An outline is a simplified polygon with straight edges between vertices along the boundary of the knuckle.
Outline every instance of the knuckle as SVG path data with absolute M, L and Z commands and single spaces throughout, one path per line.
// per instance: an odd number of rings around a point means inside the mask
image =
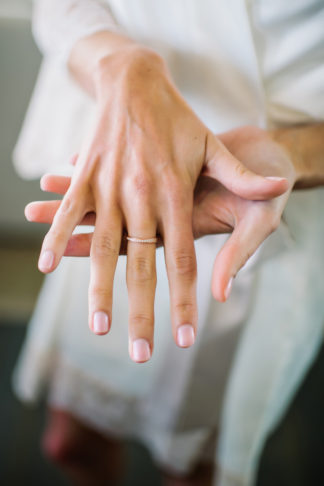
M 184 196 L 189 193 L 186 190 L 186 183 L 183 174 L 179 174 L 172 169 L 168 168 L 162 173 L 161 178 L 161 187 L 165 188 L 165 199 L 166 203 L 172 207 L 177 207 L 183 205 L 185 198 Z
M 111 289 L 108 288 L 98 284 L 93 284 L 89 286 L 89 296 L 91 297 L 97 297 L 107 300 L 105 301 L 110 301 L 112 298 L 112 293 Z
M 234 167 L 234 172 L 236 173 L 238 177 L 242 177 L 243 176 L 248 172 L 248 170 L 242 163 L 238 162 L 237 162 Z
M 136 257 L 132 263 L 129 270 L 129 276 L 131 281 L 138 282 L 154 282 L 156 279 L 156 275 L 154 262 L 150 258 L 142 257 Z
M 182 314 L 190 315 L 194 314 L 196 309 L 194 303 L 195 302 L 185 301 L 183 302 L 179 302 L 175 304 L 175 307 L 176 311 Z
M 44 244 L 49 246 L 59 244 L 63 244 L 66 240 L 65 236 L 63 232 L 57 228 L 52 226 L 52 227 L 47 234 L 44 240 Z
M 74 213 L 77 208 L 77 202 L 74 197 L 70 196 L 65 196 L 62 201 L 61 205 L 60 206 L 60 213 L 64 215 Z
M 172 208 L 183 208 L 184 204 L 188 201 L 188 195 L 189 191 L 186 191 L 185 184 L 180 180 L 173 176 L 168 178 L 168 180 L 165 186 L 163 186 L 167 188 L 167 196 L 169 203 Z
M 100 235 L 93 239 L 92 247 L 91 249 L 93 254 L 100 257 L 102 256 L 107 257 L 111 256 L 114 257 L 118 256 L 119 252 L 119 247 L 118 249 L 113 239 L 110 235 Z
M 184 208 L 185 202 L 186 201 L 183 194 L 183 188 L 178 185 L 168 191 L 168 199 L 169 203 L 173 210 L 180 210 Z
M 196 275 L 196 260 L 194 255 L 189 253 L 183 252 L 179 252 L 175 254 L 174 259 L 174 265 L 175 269 L 178 274 L 186 276 L 190 278 L 194 278 Z
M 148 175 L 143 172 L 141 172 L 134 174 L 131 178 L 131 183 L 132 189 L 135 193 L 135 195 L 139 198 L 146 198 L 152 194 L 152 181 L 149 177 Z
M 130 314 L 130 322 L 135 325 L 149 325 L 149 326 L 153 325 L 153 316 L 145 313 L 136 313 L 134 314 Z

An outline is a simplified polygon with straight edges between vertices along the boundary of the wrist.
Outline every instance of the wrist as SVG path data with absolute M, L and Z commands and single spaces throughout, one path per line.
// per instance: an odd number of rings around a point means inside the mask
M 95 89 L 95 95 L 96 99 L 101 99 L 105 98 L 113 93 L 115 87 L 121 87 L 125 81 L 134 88 L 134 94 L 137 86 L 150 83 L 162 77 L 168 77 L 166 65 L 162 57 L 152 50 L 148 48 L 132 42 L 121 45 L 118 49 L 101 56 L 97 61 L 93 73 L 93 81 Z
M 307 177 L 300 137 L 298 131 L 293 128 L 280 128 L 271 131 L 270 134 L 273 140 L 281 146 L 287 154 L 292 164 L 294 172 L 294 184 L 297 185 Z
M 68 62 L 68 66 L 72 74 L 80 85 L 88 92 L 96 98 L 109 86 L 120 79 L 120 75 L 127 71 L 130 66 L 138 64 L 142 64 L 142 66 L 158 67 L 165 69 L 164 62 L 160 56 L 152 50 L 140 45 L 133 40 L 123 35 L 107 31 L 103 31 L 79 40 L 72 49 Z
M 322 123 L 308 125 L 288 128 L 283 128 L 272 131 L 273 139 L 285 149 L 293 164 L 296 174 L 295 188 L 310 188 L 324 184 L 324 124 Z

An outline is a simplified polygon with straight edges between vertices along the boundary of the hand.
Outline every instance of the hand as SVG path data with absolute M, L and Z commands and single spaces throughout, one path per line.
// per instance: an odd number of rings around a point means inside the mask
M 195 238 L 208 234 L 231 232 L 231 235 L 215 259 L 212 283 L 212 291 L 215 298 L 223 302 L 223 290 L 226 284 L 225 298 L 229 295 L 233 281 L 236 275 L 261 244 L 278 226 L 287 201 L 297 179 L 297 172 L 295 166 L 295 158 L 287 151 L 286 146 L 277 142 L 277 136 L 271 133 L 253 126 L 245 126 L 220 135 L 219 137 L 229 151 L 243 163 L 250 170 L 262 175 L 272 174 L 277 177 L 284 177 L 288 182 L 287 191 L 280 196 L 267 200 L 249 200 L 241 198 L 214 180 L 203 176 L 199 178 L 196 186 L 193 216 L 193 226 Z
M 108 332 L 111 322 L 112 291 L 114 272 L 124 229 L 129 235 L 147 239 L 158 234 L 163 240 L 170 288 L 172 321 L 174 337 L 180 346 L 187 346 L 193 343 L 197 318 L 195 287 L 196 283 L 196 266 L 193 242 L 192 223 L 193 192 L 198 176 L 202 170 L 241 197 L 268 198 L 282 193 L 287 187 L 287 180 L 269 180 L 249 172 L 198 119 L 174 87 L 164 65 L 156 55 L 132 49 L 109 58 L 109 69 L 103 64 L 97 83 L 97 115 L 92 132 L 82 148 L 71 183 L 55 216 L 50 230 L 44 240 L 39 265 L 40 270 L 47 272 L 54 270 L 60 261 L 74 228 L 87 213 L 96 212 L 96 224 L 91 247 L 91 275 L 89 293 L 89 323 L 92 331 L 102 334 Z M 130 309 L 130 353 L 135 361 L 145 361 L 150 357 L 153 346 L 153 323 L 155 284 L 155 246 L 128 243 L 127 280 Z M 221 290 L 224 296 L 227 283 Z
M 202 175 L 198 179 L 195 191 L 193 218 L 193 232 L 195 239 L 208 234 L 232 233 L 231 237 L 226 243 L 216 259 L 213 283 L 213 292 L 216 299 L 224 300 L 222 294 L 219 290 L 222 280 L 229 282 L 271 232 L 275 230 L 279 223 L 284 206 L 289 195 L 295 179 L 295 171 L 289 156 L 278 143 L 274 141 L 268 133 L 255 127 L 244 127 L 219 136 L 225 146 L 241 159 L 247 167 L 261 173 L 267 174 L 271 171 L 279 177 L 285 176 L 289 182 L 289 190 L 281 196 L 273 199 L 262 201 L 244 199 L 234 194 L 212 178 Z M 27 207 L 26 212 L 29 220 L 40 223 L 51 223 L 61 203 L 59 200 L 32 203 Z M 65 252 L 65 256 L 89 256 L 93 233 L 75 234 L 70 238 Z M 43 190 L 64 195 L 70 186 L 71 178 L 52 175 L 45 175 L 40 182 Z M 79 224 L 95 225 L 96 213 L 88 213 Z M 120 253 L 125 253 L 125 246 Z

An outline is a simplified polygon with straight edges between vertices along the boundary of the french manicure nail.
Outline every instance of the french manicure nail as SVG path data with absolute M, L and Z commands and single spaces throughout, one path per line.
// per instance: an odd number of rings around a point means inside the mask
M 225 290 L 225 299 L 227 300 L 230 295 L 232 289 L 233 283 L 233 277 L 231 277 L 229 281 Z
M 41 255 L 40 257 L 38 266 L 41 271 L 47 271 L 51 269 L 53 265 L 54 261 L 54 253 L 50 250 L 45 250 Z
M 271 176 L 268 176 L 266 177 L 265 178 L 272 181 L 280 181 L 287 180 L 283 177 Z
M 190 324 L 183 324 L 178 328 L 177 333 L 177 342 L 180 347 L 189 347 L 194 344 L 195 338 L 194 329 L 192 325 Z
M 106 334 L 109 330 L 109 323 L 108 316 L 105 312 L 101 311 L 98 311 L 94 313 L 93 320 L 93 329 L 94 333 L 99 334 Z
M 133 343 L 132 350 L 132 357 L 135 362 L 144 362 L 149 360 L 151 356 L 151 352 L 149 343 L 146 339 L 142 338 L 138 338 L 140 339 L 136 339 Z

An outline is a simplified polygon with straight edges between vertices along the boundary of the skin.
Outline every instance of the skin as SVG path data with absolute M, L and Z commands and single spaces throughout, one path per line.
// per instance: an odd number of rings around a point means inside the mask
M 273 173 L 278 177 L 285 177 L 289 184 L 288 189 L 282 196 L 267 200 L 249 200 L 236 195 L 211 177 L 204 175 L 199 176 L 194 195 L 193 222 L 193 232 L 195 239 L 210 234 L 233 233 L 216 259 L 213 281 L 213 296 L 220 301 L 224 300 L 222 293 L 222 282 L 228 282 L 231 277 L 236 275 L 239 270 L 262 242 L 279 224 L 281 215 L 290 192 L 296 180 L 296 172 L 290 159 L 283 148 L 270 137 L 268 133 L 255 127 L 245 127 L 218 136 L 245 165 L 263 174 Z M 26 209 L 26 214 L 29 220 L 36 222 L 51 223 L 61 203 L 60 199 L 51 201 L 31 203 Z M 93 237 L 93 233 L 86 233 L 71 236 L 65 252 L 66 256 L 89 256 Z M 47 174 L 41 180 L 42 190 L 63 194 L 67 192 L 71 182 L 71 178 Z M 96 217 L 95 213 L 90 213 L 84 217 L 80 224 L 91 224 L 95 225 Z M 121 254 L 127 248 L 123 245 Z
M 282 196 L 264 201 L 249 200 L 239 197 L 211 178 L 201 175 L 198 180 L 195 190 L 193 214 L 193 231 L 195 239 L 208 234 L 231 233 L 233 234 L 217 257 L 213 281 L 213 292 L 216 299 L 224 301 L 220 282 L 229 280 L 230 276 L 235 275 L 266 237 L 277 228 L 285 205 L 292 188 L 308 188 L 323 184 L 321 146 L 324 134 L 323 124 L 294 129 L 289 133 L 286 129 L 274 132 L 267 132 L 255 127 L 243 127 L 218 136 L 230 152 L 243 162 L 245 166 L 263 174 L 273 173 L 280 177 L 285 177 L 289 184 L 288 189 Z M 47 223 L 51 223 L 61 201 L 31 203 L 26 210 L 27 217 L 32 221 Z M 91 247 L 92 233 L 71 236 L 65 252 L 66 256 L 89 256 Z M 45 175 L 41 182 L 42 190 L 65 194 L 70 184 L 70 178 L 50 175 Z M 80 224 L 95 224 L 95 213 L 89 213 Z M 295 142 L 298 133 L 300 143 L 303 138 L 307 145 Z M 125 252 L 126 247 L 122 246 L 121 253 Z M 298 155 L 294 152 L 297 145 Z M 313 150 L 317 145 L 319 150 Z M 307 162 L 303 163 L 303 156 Z
M 89 288 L 89 326 L 95 333 L 104 334 L 110 329 L 112 319 L 113 279 L 123 233 L 139 238 L 150 238 L 158 234 L 163 241 L 170 292 L 171 317 L 174 340 L 181 346 L 186 347 L 194 343 L 197 323 L 196 280 L 197 273 L 192 222 L 194 191 L 198 177 L 202 173 L 217 181 L 240 198 L 262 200 L 280 195 L 288 189 L 289 183 L 286 179 L 272 180 L 253 173 L 227 150 L 222 141 L 203 124 L 184 100 L 174 85 L 164 61 L 154 52 L 123 39 L 107 53 L 102 54 L 105 45 L 111 45 L 102 33 L 77 47 L 71 59 L 71 70 L 82 85 L 96 97 L 97 114 L 91 130 L 80 151 L 72 180 L 43 243 L 38 269 L 46 273 L 53 271 L 60 262 L 75 226 L 89 212 L 96 212 L 96 222 L 90 250 L 91 272 Z M 129 301 L 129 348 L 132 359 L 138 362 L 148 361 L 153 351 L 154 303 L 156 281 L 155 246 L 129 243 L 127 247 L 127 282 Z M 226 300 L 233 275 L 228 270 L 220 278 L 216 294 L 220 301 Z M 91 52 L 97 56 L 101 53 L 94 66 L 88 66 Z M 276 175 L 270 172 L 265 175 Z

